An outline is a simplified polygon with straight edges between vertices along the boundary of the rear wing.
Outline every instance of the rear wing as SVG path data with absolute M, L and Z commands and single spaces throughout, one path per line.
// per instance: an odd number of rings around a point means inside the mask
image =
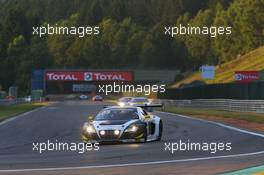
M 149 112 L 152 112 L 153 110 L 153 108 L 162 108 L 160 109 L 164 110 L 164 104 L 140 104 L 138 105 L 134 105 L 137 107 L 143 108 L 145 110 Z
M 162 107 L 165 105 L 161 104 L 138 104 L 140 105 L 136 105 L 134 106 L 144 108 L 149 107 L 153 108 L 158 107 Z
M 131 106 L 131 107 L 139 107 L 144 109 L 150 112 L 153 111 L 153 108 L 162 108 L 163 111 L 164 109 L 164 104 L 139 104 Z M 105 106 L 102 108 L 106 108 L 113 107 L 115 106 Z M 124 106 L 126 107 L 130 107 L 130 106 Z

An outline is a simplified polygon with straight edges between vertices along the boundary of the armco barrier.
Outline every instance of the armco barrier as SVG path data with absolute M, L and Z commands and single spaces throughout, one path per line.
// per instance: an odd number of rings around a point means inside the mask
M 191 99 L 227 99 L 248 100 L 264 100 L 264 81 L 258 81 L 260 82 L 244 83 L 236 83 L 216 84 L 212 84 L 197 86 L 181 88 L 168 88 L 165 93 L 158 93 L 157 95 L 159 99 L 172 99 L 176 100 Z
M 166 106 L 185 107 L 194 108 L 204 108 L 221 110 L 230 111 L 250 112 L 264 113 L 264 100 L 243 100 L 223 99 L 204 99 L 184 100 L 169 100 L 161 99 L 159 100 L 155 100 L 155 102 L 164 104 L 166 109 Z
M 9 105 L 18 104 L 25 103 L 26 102 L 24 98 L 18 98 L 16 99 L 0 99 L 0 106 L 3 105 Z

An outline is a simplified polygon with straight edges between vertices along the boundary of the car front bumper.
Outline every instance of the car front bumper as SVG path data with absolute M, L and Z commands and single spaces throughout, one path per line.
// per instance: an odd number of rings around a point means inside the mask
M 114 131 L 112 130 L 107 130 L 105 135 L 104 136 L 100 136 L 96 133 L 94 133 L 90 134 L 84 131 L 82 133 L 82 140 L 85 142 L 125 142 L 123 143 L 130 142 L 142 142 L 145 140 L 144 137 L 144 132 L 141 130 L 136 131 L 138 132 L 123 132 L 122 135 L 114 135 Z

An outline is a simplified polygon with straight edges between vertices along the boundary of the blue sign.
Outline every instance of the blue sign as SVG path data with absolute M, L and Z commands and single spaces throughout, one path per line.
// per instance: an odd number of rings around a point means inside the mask
M 204 65 L 206 66 L 201 66 L 200 69 L 201 73 L 201 77 L 204 79 L 214 79 L 215 77 L 215 66 L 210 66 Z
M 32 73 L 31 86 L 31 90 L 43 90 L 44 88 L 44 70 L 33 70 Z

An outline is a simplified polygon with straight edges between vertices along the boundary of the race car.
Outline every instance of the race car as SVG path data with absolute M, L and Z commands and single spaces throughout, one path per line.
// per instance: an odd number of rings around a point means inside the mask
M 128 103 L 128 105 L 132 106 L 145 105 L 149 105 L 150 103 L 148 99 L 144 97 L 135 97 L 131 99 Z
M 153 111 L 153 107 L 157 107 L 157 106 L 152 104 L 147 98 L 143 97 L 133 97 L 128 103 L 129 106 L 144 106 L 145 110 L 151 112 Z M 151 104 L 151 108 L 150 106 Z
M 103 97 L 99 95 L 95 95 L 92 99 L 92 101 L 103 101 Z
M 118 105 L 124 107 L 122 106 L 126 106 L 129 105 L 129 101 L 133 98 L 131 97 L 123 97 L 118 100 Z
M 83 94 L 79 96 L 79 99 L 82 100 L 87 100 L 88 98 L 88 96 Z
M 162 136 L 163 124 L 161 118 L 155 115 L 146 112 L 143 108 L 139 107 L 129 107 L 111 106 L 113 107 L 108 107 L 100 111 L 93 119 L 90 116 L 88 122 L 84 123 L 82 130 L 82 139 L 85 143 L 104 142 L 139 142 L 160 141 Z

